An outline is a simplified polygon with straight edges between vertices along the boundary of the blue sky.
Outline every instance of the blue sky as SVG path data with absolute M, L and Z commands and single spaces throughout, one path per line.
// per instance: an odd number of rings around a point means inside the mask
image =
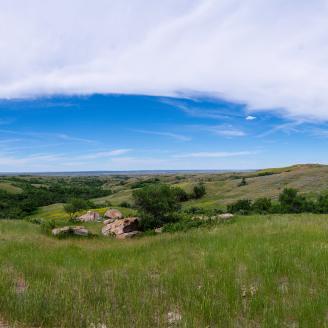
M 0 171 L 138 170 L 143 169 L 245 169 L 313 162 L 328 163 L 325 150 L 328 134 L 328 46 L 328 0 L 322 0 L 219 0 L 167 0 L 163 1 L 141 0 L 28 0 L 0 0 Z
M 297 163 L 319 162 L 328 163 L 328 154 L 322 150 L 328 145 L 328 127 L 323 123 L 292 119 L 287 119 L 274 113 L 260 111 L 250 112 L 246 105 L 208 98 L 197 98 L 193 99 L 144 96 L 112 95 L 94 95 L 90 96 L 51 97 L 26 100 L 4 100 L 0 102 L 1 117 L 0 136 L 1 157 L 0 164 L 0 171 L 61 171 L 84 170 L 128 170 L 151 169 L 248 169 L 287 165 Z

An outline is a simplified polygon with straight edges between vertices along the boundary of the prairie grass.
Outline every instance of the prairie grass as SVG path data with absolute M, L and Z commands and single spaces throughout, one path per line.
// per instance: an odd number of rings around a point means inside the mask
M 17 323 L 31 327 L 97 327 L 98 323 L 110 327 L 168 327 L 168 312 L 177 313 L 178 320 L 170 325 L 177 327 L 328 327 L 328 220 L 324 215 L 298 215 L 238 217 L 232 224 L 220 225 L 211 229 L 195 229 L 186 233 L 166 234 L 125 241 L 114 240 L 101 237 L 89 240 L 77 239 L 57 240 L 40 233 L 40 227 L 24 221 L 0 221 L 0 317 L 13 324 Z

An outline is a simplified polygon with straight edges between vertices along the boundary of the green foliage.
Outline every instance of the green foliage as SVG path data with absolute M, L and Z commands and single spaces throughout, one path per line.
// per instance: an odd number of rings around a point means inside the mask
M 281 211 L 284 213 L 297 213 L 306 212 L 309 208 L 306 198 L 303 196 L 299 195 L 297 190 L 292 188 L 285 188 L 281 194 L 279 196 L 279 200 Z
M 160 179 L 156 178 L 151 178 L 151 179 L 140 181 L 138 181 L 136 182 L 131 185 L 131 189 L 136 189 L 143 188 L 149 185 L 154 184 L 160 183 Z
M 267 198 L 263 197 L 265 198 L 259 198 L 254 201 L 251 207 L 252 211 L 255 213 L 263 214 L 268 213 L 270 212 L 272 207 L 272 203 L 271 199 Z
M 174 187 L 174 190 L 176 194 L 177 199 L 179 202 L 183 202 L 188 201 L 190 197 L 189 196 L 187 192 L 181 188 L 179 187 Z
M 195 199 L 199 199 L 203 197 L 204 195 L 205 197 L 206 192 L 206 188 L 204 184 L 200 183 L 195 186 L 194 185 L 192 196 Z
M 250 200 L 246 199 L 241 199 L 243 200 L 239 200 L 233 203 L 228 205 L 227 208 L 228 212 L 233 213 L 245 214 L 249 214 L 250 213 L 252 208 L 252 204 Z
M 316 206 L 316 212 L 319 213 L 328 213 L 328 194 L 326 193 L 324 194 L 320 194 L 317 201 Z
M 136 206 L 142 219 L 141 224 L 144 230 L 159 227 L 166 223 L 174 221 L 175 219 L 174 215 L 180 208 L 180 204 L 177 195 L 176 189 L 167 185 L 159 184 L 150 185 L 141 189 L 134 191 L 133 195 Z
M 102 189 L 103 181 L 95 177 L 61 178 L 41 178 L 19 177 L 11 177 L 6 179 L 11 182 L 21 189 L 22 192 L 15 194 L 9 193 L 3 190 L 0 190 L 0 219 L 21 219 L 33 213 L 38 207 L 50 205 L 54 203 L 64 203 L 75 197 L 85 199 L 110 195 L 111 191 Z M 38 187 L 33 186 L 33 184 L 38 185 Z

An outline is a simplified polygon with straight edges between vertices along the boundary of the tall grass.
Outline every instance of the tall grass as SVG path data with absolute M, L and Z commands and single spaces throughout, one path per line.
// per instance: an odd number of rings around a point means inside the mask
M 127 241 L 120 241 L 103 238 L 88 240 L 58 240 L 41 234 L 38 226 L 26 222 L 0 221 L 0 316 L 12 323 L 18 322 L 27 326 L 56 327 L 91 327 L 101 323 L 109 327 L 168 327 L 168 312 L 178 312 L 182 319 L 176 322 L 177 327 L 321 327 L 328 326 L 327 316 L 328 312 L 328 221 L 324 216 L 312 215 L 287 215 L 282 216 L 258 216 L 237 218 L 236 223 L 218 226 L 212 230 L 198 229 L 184 233 L 166 234 Z M 17 282 L 23 280 L 26 288 L 22 291 L 17 291 Z

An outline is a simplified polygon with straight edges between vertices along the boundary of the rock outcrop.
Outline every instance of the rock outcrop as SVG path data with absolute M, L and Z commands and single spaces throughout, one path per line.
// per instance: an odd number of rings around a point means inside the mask
M 102 234 L 106 236 L 114 235 L 117 239 L 125 239 L 134 237 L 140 233 L 138 230 L 139 228 L 139 221 L 140 219 L 136 217 L 129 217 L 131 218 L 120 219 L 106 225 L 102 228 Z
M 78 221 L 84 222 L 95 221 L 99 219 L 100 217 L 99 213 L 95 211 L 88 211 L 87 213 L 77 218 Z
M 105 212 L 104 217 L 108 219 L 103 223 L 107 224 L 105 222 L 109 220 L 113 220 L 112 223 L 114 220 L 118 220 L 123 218 L 123 214 L 118 210 L 114 209 L 109 209 Z M 110 221 L 109 223 L 111 223 Z

